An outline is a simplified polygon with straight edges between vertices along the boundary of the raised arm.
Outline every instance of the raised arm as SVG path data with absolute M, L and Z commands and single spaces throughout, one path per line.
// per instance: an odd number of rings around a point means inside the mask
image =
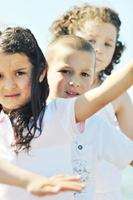
M 20 187 L 25 189 L 29 192 L 35 195 L 40 196 L 51 195 L 56 194 L 62 191 L 72 191 L 70 190 L 77 191 L 81 191 L 82 188 L 83 190 L 84 184 L 80 182 L 80 178 L 76 176 L 56 176 L 48 178 L 41 176 L 38 175 L 31 172 L 29 172 L 18 167 L 6 161 L 7 160 L 0 159 L 0 183 L 7 184 L 14 186 Z
M 123 133 L 127 135 L 129 138 L 133 140 L 133 104 L 131 99 L 127 92 L 125 92 L 116 99 L 112 102 L 115 112 L 117 118 L 118 124 Z
M 112 101 L 120 95 L 130 87 L 133 83 L 133 62 L 131 62 L 125 67 L 115 72 L 110 76 L 108 77 L 106 81 L 104 81 L 102 85 L 96 88 L 89 91 L 77 98 L 75 105 L 75 115 L 77 122 L 83 121 L 84 120 L 92 115 L 107 104 Z

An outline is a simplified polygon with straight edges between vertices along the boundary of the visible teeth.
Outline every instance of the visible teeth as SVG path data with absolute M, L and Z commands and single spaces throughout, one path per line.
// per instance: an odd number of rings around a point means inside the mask
M 72 95 L 77 93 L 69 92 L 69 94 L 73 94 Z
M 73 92 L 69 91 L 71 92 L 66 92 L 70 95 L 79 95 L 77 93 Z

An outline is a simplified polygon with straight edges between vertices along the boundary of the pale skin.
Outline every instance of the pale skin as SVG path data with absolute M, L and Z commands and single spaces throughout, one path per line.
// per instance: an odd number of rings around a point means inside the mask
M 19 107 L 29 101 L 30 97 L 30 93 L 31 83 L 30 85 L 32 67 L 30 62 L 27 56 L 23 54 L 8 54 L 0 53 L 0 102 L 3 108 L 7 113 L 14 109 Z M 78 122 L 82 121 L 89 117 L 100 109 L 108 103 L 113 100 L 120 95 L 132 85 L 133 81 L 133 64 L 132 62 L 124 68 L 110 76 L 101 86 L 83 94 L 78 97 L 75 103 L 75 117 Z M 45 75 L 45 71 L 40 75 L 40 81 Z M 89 76 L 92 77 L 91 70 Z M 88 55 L 85 51 L 84 56 Z M 93 55 L 93 63 L 95 58 Z M 90 82 L 92 79 L 90 77 Z M 89 58 L 86 59 L 90 59 L 90 55 Z
M 57 51 L 53 51 L 51 55 L 47 55 L 47 51 L 46 54 L 49 65 L 48 76 L 48 80 L 50 88 L 50 92 L 49 99 L 55 98 L 55 96 L 66 97 L 59 94 L 59 90 L 62 94 L 62 90 L 59 89 L 61 87 L 60 85 L 56 86 L 56 78 L 63 78 L 61 77 L 63 76 L 59 77 L 60 68 L 58 68 L 58 67 L 62 66 L 62 68 L 65 67 L 63 68 L 69 72 L 64 73 L 67 74 L 74 74 L 69 70 L 68 71 L 67 66 L 69 69 L 71 66 L 73 69 L 75 65 L 75 72 L 80 74 L 82 71 L 85 72 L 84 70 L 89 66 L 92 67 L 93 65 L 93 70 L 88 70 L 88 87 L 80 92 L 79 88 L 81 88 L 79 86 L 82 80 L 78 80 L 77 75 L 75 75 L 74 80 L 70 81 L 69 85 L 74 85 L 76 80 L 77 84 L 77 87 L 79 91 L 77 94 L 82 94 L 77 99 L 75 105 L 75 115 L 77 122 L 83 121 L 84 120 L 89 117 L 103 107 L 108 103 L 113 100 L 120 95 L 132 85 L 132 76 L 133 76 L 131 72 L 132 70 L 132 62 L 127 65 L 128 66 L 123 69 L 119 70 L 119 72 L 116 72 L 109 77 L 100 87 L 94 89 L 88 92 L 86 91 L 89 89 L 93 82 L 93 78 L 94 72 L 92 73 L 94 69 L 95 58 L 93 55 L 91 60 L 90 58 L 90 54 L 88 55 L 86 51 L 78 51 L 68 48 L 65 47 L 57 44 L 58 45 L 54 48 L 57 49 L 58 47 L 58 53 Z M 82 64 L 81 72 L 76 72 L 76 69 L 78 65 L 80 69 L 81 66 Z M 82 56 L 82 60 L 81 65 L 79 65 L 79 60 L 81 58 L 81 54 Z M 56 75 L 55 72 L 55 71 L 59 72 Z M 54 82 L 53 80 L 52 82 L 53 78 L 54 76 Z M 58 87 L 58 92 L 56 91 Z M 65 95 L 67 94 L 65 91 Z M 65 50 L 62 49 L 64 48 Z M 60 48 L 60 53 L 59 51 Z M 131 74 L 128 73 L 130 72 Z M 71 75 L 70 78 L 72 77 Z M 80 54 L 80 58 L 79 57 Z
M 0 183 L 6 184 L 19 187 L 25 189 L 29 192 L 37 196 L 53 195 L 59 193 L 59 192 L 70 191 L 80 191 L 84 188 L 84 184 L 80 182 L 80 177 L 76 176 L 66 176 L 62 175 L 50 177 L 46 177 L 40 176 L 31 172 L 27 171 L 16 166 L 3 159 L 0 159 Z
M 30 88 L 31 68 L 31 64 L 28 59 L 24 54 L 16 54 L 12 55 L 0 54 L 0 60 L 2 61 L 0 65 L 0 89 L 1 93 L 0 97 L 0 101 L 3 107 L 4 111 L 9 112 L 14 109 L 19 107 L 29 101 L 30 97 Z M 28 172 L 17 167 L 1 159 L 0 162 L 0 182 L 3 183 L 18 186 L 26 189 L 32 193 L 39 196 L 55 194 L 62 191 L 68 191 L 66 190 L 80 191 L 85 185 L 80 182 L 80 178 L 75 176 L 57 176 L 48 178 L 39 176 L 39 175 Z
M 9 112 L 16 108 L 18 108 L 23 105 L 27 103 L 30 99 L 31 92 L 31 84 L 30 82 L 31 78 L 32 66 L 28 58 L 25 54 L 21 54 L 17 53 L 13 54 L 0 53 L 0 102 L 5 112 Z M 133 63 L 131 62 L 124 68 L 110 76 L 101 86 L 85 93 L 76 98 L 75 105 L 75 118 L 77 122 L 83 121 L 89 117 L 100 109 L 108 103 L 113 100 L 121 94 L 130 87 L 133 83 Z M 87 52 L 79 51 L 75 53 L 79 53 L 83 52 L 83 57 L 85 62 L 90 60 L 90 56 Z M 89 85 L 91 85 L 92 75 L 91 71 L 94 71 L 92 69 L 87 72 L 88 73 L 87 77 L 89 77 Z M 39 82 L 43 79 L 45 75 L 45 71 L 44 70 L 40 77 Z M 93 66 L 95 62 L 95 56 L 93 55 L 92 59 L 93 63 L 91 66 Z M 71 84 L 73 87 L 73 82 L 71 79 Z M 76 86 L 79 87 L 79 82 Z M 81 77 L 85 75 L 84 72 Z M 77 76 L 75 80 L 78 81 Z M 40 188 L 43 185 L 39 185 Z M 50 66 L 52 67 L 52 62 Z M 85 68 L 86 71 L 86 65 Z M 71 58 L 70 61 L 71 63 Z M 53 184 L 53 179 L 52 182 Z M 62 184 L 64 187 L 63 183 Z
M 125 83 L 128 85 L 131 80 L 127 83 L 125 78 L 128 76 L 128 70 L 132 72 L 133 63 L 129 63 L 126 67 L 118 72 L 116 72 L 112 75 L 99 87 L 87 92 L 93 84 L 94 70 L 94 61 L 95 59 L 94 54 L 86 51 L 80 51 L 70 48 L 69 48 L 64 45 L 57 45 L 55 49 L 58 48 L 58 52 L 53 50 L 52 54 L 47 50 L 46 55 L 49 64 L 48 73 L 48 80 L 50 89 L 49 100 L 50 101 L 56 97 L 68 98 L 73 97 L 80 95 L 76 102 L 75 107 L 77 123 L 86 119 L 84 116 L 89 116 L 98 109 L 106 104 L 107 99 L 113 97 L 110 95 L 116 95 L 117 91 L 121 92 L 120 91 Z M 86 110 L 88 105 L 89 110 L 90 111 Z M 116 80 L 116 85 L 113 85 Z M 129 77 L 133 76 L 131 73 Z M 107 84 L 109 88 L 106 88 Z M 81 95 L 84 94 L 86 95 Z M 84 109 L 84 114 L 83 112 Z
M 96 81 L 93 87 L 97 87 L 97 86 L 101 85 L 102 82 L 99 80 L 98 75 L 100 71 L 105 69 L 108 66 L 112 59 L 114 53 L 117 34 L 117 32 L 116 28 L 113 24 L 109 23 L 97 22 L 94 20 L 89 20 L 84 23 L 84 24 L 81 30 L 79 31 L 75 31 L 75 34 L 84 38 L 88 40 L 92 45 L 96 53 Z M 115 113 L 120 129 L 131 139 L 133 139 L 133 125 L 132 121 L 133 117 L 133 105 L 131 100 L 127 92 L 126 92 L 122 94 L 112 102 L 112 103 Z

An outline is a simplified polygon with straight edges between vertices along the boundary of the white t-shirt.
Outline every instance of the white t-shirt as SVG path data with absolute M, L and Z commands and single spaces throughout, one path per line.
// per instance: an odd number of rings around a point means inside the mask
M 95 185 L 95 180 L 94 176 L 97 163 L 102 159 L 105 159 L 113 163 L 122 169 L 133 159 L 133 143 L 121 133 L 115 133 L 118 131 L 112 126 L 104 122 L 104 120 L 94 116 L 89 119 L 85 122 L 85 130 L 81 133 L 77 130 L 77 125 L 75 122 L 74 105 L 75 99 L 56 99 L 47 106 L 43 120 L 43 130 L 41 136 L 35 139 L 33 139 L 31 144 L 32 150 L 27 154 L 26 152 L 22 152 L 17 155 L 11 152 L 10 148 L 13 138 L 13 132 L 8 116 L 1 112 L 0 121 L 0 153 L 1 155 L 17 165 L 37 173 L 41 175 L 50 176 L 58 174 L 68 174 L 77 173 L 81 174 L 82 179 L 86 182 L 87 186 L 82 193 L 77 193 L 69 192 L 58 194 L 60 195 L 42 197 L 41 199 L 50 200 L 93 200 Z M 5 200 L 15 200 L 17 197 L 20 200 L 40 200 L 40 198 L 34 196 L 19 188 L 10 186 L 0 184 L 0 199 Z
M 127 165 L 130 155 L 132 158 L 132 141 L 108 122 L 99 117 L 95 116 L 92 117 L 86 120 L 85 125 L 84 131 L 80 133 L 73 143 L 72 153 L 73 165 L 74 171 L 80 174 L 82 178 L 86 183 L 87 185 L 85 190 L 84 190 L 80 200 L 86 200 L 90 198 L 87 198 L 91 196 L 90 200 L 91 199 L 94 199 L 95 183 L 96 178 L 95 177 L 98 163 L 101 162 L 101 159 L 105 159 L 106 161 L 110 162 L 115 165 L 121 170 L 122 169 Z M 80 197 L 81 194 L 76 195 Z
M 133 198 L 133 168 L 130 166 L 129 166 L 125 168 L 122 173 L 122 186 L 121 186 L 123 198 L 125 200 L 132 200 Z
M 110 163 L 104 160 L 101 160 L 97 166 L 96 175 L 96 200 L 102 200 L 100 199 L 111 200 L 121 200 L 122 198 L 120 190 L 121 184 L 121 170 L 117 167 Z M 107 105 L 99 111 L 96 114 L 102 118 L 108 120 L 112 125 L 118 129 L 118 124 L 117 119 L 115 115 L 114 109 L 112 104 L 111 103 Z

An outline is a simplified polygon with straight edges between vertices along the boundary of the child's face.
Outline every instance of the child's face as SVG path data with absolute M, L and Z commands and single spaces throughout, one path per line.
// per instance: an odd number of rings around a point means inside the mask
M 86 40 L 90 42 L 95 50 L 96 54 L 96 71 L 97 73 L 106 68 L 110 63 L 112 59 L 115 49 L 117 33 L 117 30 L 115 26 L 110 23 L 106 23 L 100 22 L 99 23 L 94 20 L 88 20 L 90 21 L 86 21 L 84 25 L 80 31 L 75 31 L 75 34 L 86 39 Z
M 56 97 L 60 97 L 65 98 L 72 97 L 85 93 L 90 87 L 91 86 L 94 74 L 95 56 L 94 54 L 87 51 L 82 51 L 71 49 L 73 48 L 60 47 L 55 53 L 54 57 L 50 60 L 48 60 L 49 67 L 48 72 L 48 81 L 50 89 L 50 93 L 49 98 L 50 100 Z
M 14 109 L 18 108 L 23 105 L 24 105 L 30 100 L 31 96 L 31 73 L 32 67 L 27 56 L 23 54 L 17 54 L 19 53 L 12 54 L 0 53 L 0 103 L 5 111 L 9 112 Z

